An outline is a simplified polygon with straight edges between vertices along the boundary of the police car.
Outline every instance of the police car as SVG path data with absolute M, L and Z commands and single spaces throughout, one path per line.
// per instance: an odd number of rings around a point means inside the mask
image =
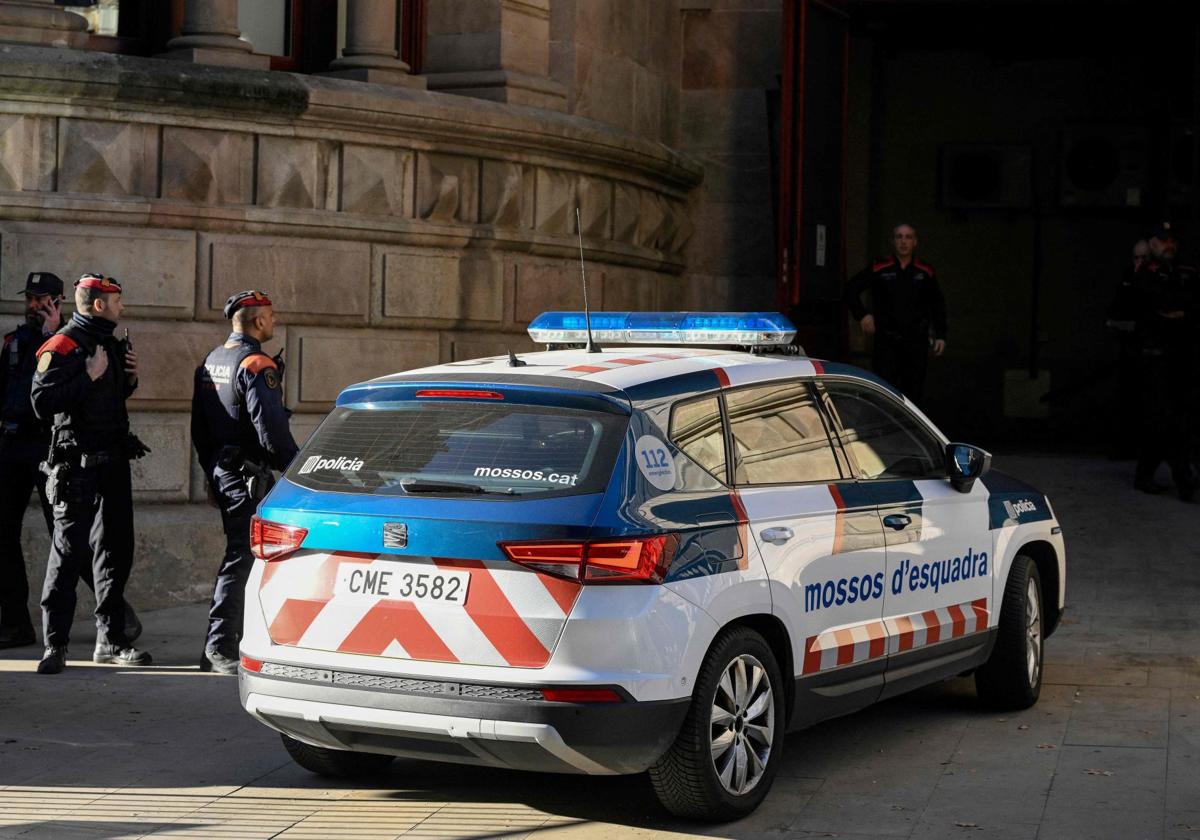
M 1018 709 L 1036 702 L 1042 682 L 1043 641 L 1057 626 L 1064 607 L 1065 559 L 1062 532 L 1045 495 L 994 470 L 984 450 L 947 440 L 917 408 L 883 381 L 857 368 L 783 353 L 795 332 L 783 316 L 766 313 L 593 313 L 590 326 L 603 351 L 568 349 L 443 364 L 349 386 L 261 507 L 253 525 L 254 569 L 249 581 L 240 675 L 241 702 L 250 714 L 281 733 L 289 754 L 304 768 L 327 775 L 358 776 L 378 771 L 396 756 L 553 772 L 649 775 L 661 802 L 676 815 L 720 821 L 748 813 L 764 798 L 780 766 L 785 732 L 972 670 L 982 701 Z M 586 324 L 577 313 L 546 313 L 529 326 L 532 339 L 550 345 L 583 343 Z

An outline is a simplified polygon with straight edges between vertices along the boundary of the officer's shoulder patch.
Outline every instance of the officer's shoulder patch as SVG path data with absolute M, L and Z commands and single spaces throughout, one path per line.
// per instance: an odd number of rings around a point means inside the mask
M 36 370 L 39 373 L 45 373 L 49 368 L 54 356 L 54 353 L 48 351 L 40 354 Z
M 61 355 L 66 355 L 78 347 L 78 343 L 68 336 L 63 334 L 56 334 L 43 343 L 38 352 L 39 357 L 45 353 L 53 353 Z
M 278 389 L 280 382 L 277 369 L 273 366 L 264 369 L 262 375 L 265 383 L 269 389 Z

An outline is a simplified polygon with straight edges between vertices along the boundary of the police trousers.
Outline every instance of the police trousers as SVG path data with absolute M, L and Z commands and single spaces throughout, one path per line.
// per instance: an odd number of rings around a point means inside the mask
M 246 582 L 255 562 L 250 545 L 251 521 L 257 505 L 269 489 L 266 482 L 256 481 L 253 493 L 244 474 L 239 470 L 224 468 L 218 465 L 213 471 L 211 482 L 214 496 L 220 509 L 226 544 L 225 551 L 217 573 L 209 616 L 209 629 L 205 644 L 206 650 L 219 652 L 230 658 L 237 658 L 239 645 L 243 630 L 243 617 Z
M 90 568 L 97 603 L 95 611 L 98 643 L 126 645 L 124 592 L 131 571 L 134 546 L 132 489 L 129 461 L 124 458 L 114 458 L 93 466 L 72 466 L 57 490 L 58 498 L 53 507 L 53 530 L 49 562 L 42 597 L 44 639 L 46 646 L 67 646 L 76 605 L 76 585 Z
M 907 397 L 915 403 L 922 399 L 930 349 L 928 336 L 923 333 L 913 336 L 903 335 L 886 331 L 876 333 L 873 354 L 873 368 L 875 373 L 902 392 Z
M 29 587 L 21 541 L 24 519 L 33 491 L 37 491 L 48 534 L 52 529 L 52 512 L 45 493 L 45 477 L 38 468 L 36 461 L 3 453 L 0 457 L 0 627 L 24 628 L 32 625 L 28 609 Z M 92 577 L 89 568 L 88 581 Z

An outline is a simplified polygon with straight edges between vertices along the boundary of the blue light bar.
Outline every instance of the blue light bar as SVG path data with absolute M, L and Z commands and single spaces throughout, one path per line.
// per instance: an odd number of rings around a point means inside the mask
M 673 344 L 770 346 L 791 344 L 797 330 L 788 318 L 778 313 L 759 312 L 592 312 L 591 317 L 592 336 L 600 344 Z M 586 323 L 583 312 L 546 312 L 537 316 L 527 329 L 530 339 L 539 344 L 581 344 L 587 341 Z

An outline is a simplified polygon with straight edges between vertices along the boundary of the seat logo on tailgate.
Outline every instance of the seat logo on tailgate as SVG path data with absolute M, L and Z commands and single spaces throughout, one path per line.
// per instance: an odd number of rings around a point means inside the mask
M 406 548 L 408 544 L 408 533 L 406 523 L 390 522 L 385 522 L 383 528 L 383 546 L 389 548 Z

